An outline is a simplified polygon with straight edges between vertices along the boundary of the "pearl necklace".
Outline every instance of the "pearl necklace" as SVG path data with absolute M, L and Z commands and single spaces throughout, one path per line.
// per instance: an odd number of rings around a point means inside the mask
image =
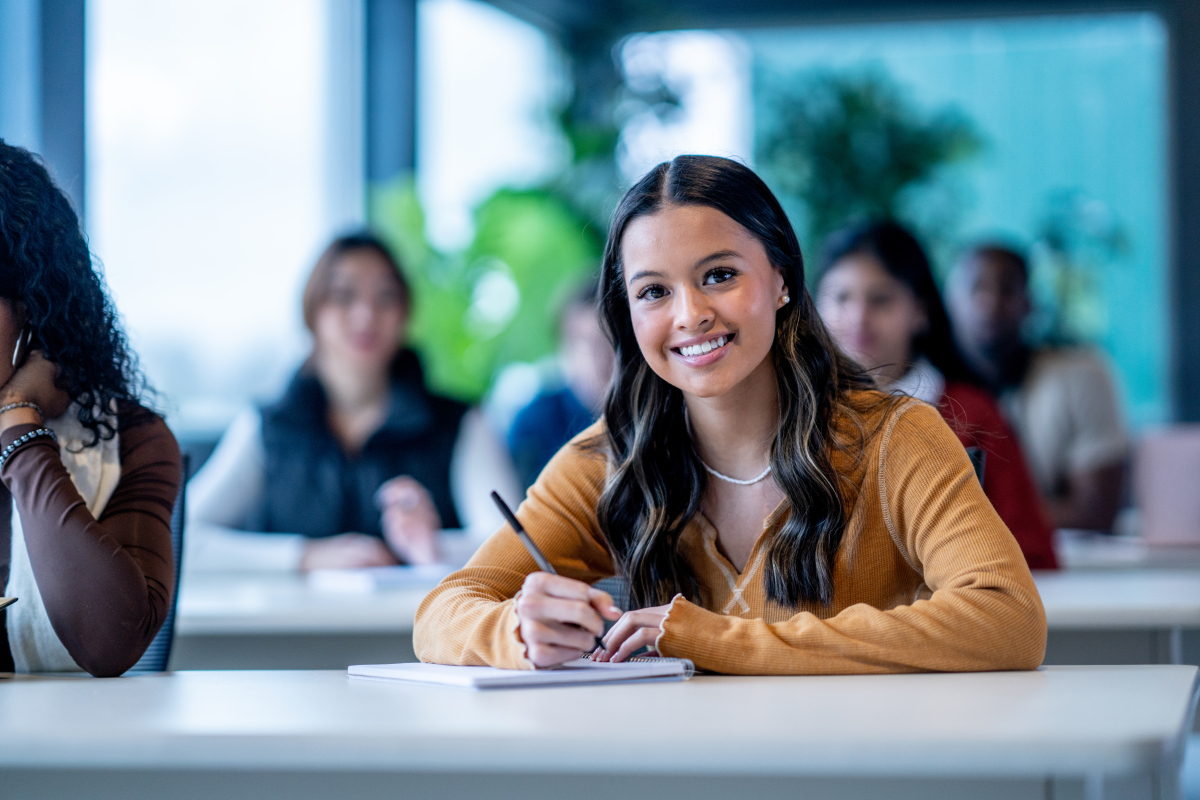
M 770 464 L 761 474 L 754 478 L 747 480 L 740 480 L 725 475 L 715 470 L 701 459 L 701 463 L 708 473 L 724 481 L 741 486 L 751 485 L 759 482 L 766 478 L 772 471 Z

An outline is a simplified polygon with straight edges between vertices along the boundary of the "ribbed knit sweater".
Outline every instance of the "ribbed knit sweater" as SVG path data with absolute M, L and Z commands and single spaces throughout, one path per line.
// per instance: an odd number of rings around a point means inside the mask
M 741 574 L 719 551 L 716 531 L 702 513 L 687 524 L 678 549 L 694 570 L 701 589 L 697 603 L 676 595 L 656 645 L 661 655 L 690 658 L 700 669 L 729 674 L 807 674 L 1034 669 L 1042 662 L 1046 639 L 1045 612 L 1019 547 L 984 495 L 963 447 L 935 409 L 917 400 L 883 404 L 864 421 L 869 437 L 860 459 L 832 452 L 833 466 L 857 487 L 834 571 L 832 603 L 785 607 L 767 599 L 762 570 L 769 544 L 791 509 L 786 499 L 767 519 Z M 413 639 L 417 655 L 425 662 L 530 669 L 512 600 L 536 565 L 508 526 L 493 535 L 464 568 L 448 577 L 420 604 Z M 607 477 L 605 456 L 580 444 L 604 434 L 601 420 L 563 448 L 547 466 L 517 511 L 524 526 L 561 575 L 590 583 L 615 574 L 613 561 L 597 522 L 596 507 Z

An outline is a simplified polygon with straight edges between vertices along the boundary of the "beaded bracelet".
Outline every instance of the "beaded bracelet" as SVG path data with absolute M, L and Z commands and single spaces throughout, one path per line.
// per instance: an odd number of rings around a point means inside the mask
M 43 427 L 28 432 L 17 438 L 0 453 L 0 471 L 2 471 L 5 464 L 18 448 L 27 443 L 37 438 L 48 437 L 58 443 L 58 438 L 54 431 L 48 428 Z
M 21 408 L 30 408 L 44 418 L 45 416 L 40 407 L 36 403 L 25 401 L 19 401 L 0 406 L 0 414 L 10 410 Z

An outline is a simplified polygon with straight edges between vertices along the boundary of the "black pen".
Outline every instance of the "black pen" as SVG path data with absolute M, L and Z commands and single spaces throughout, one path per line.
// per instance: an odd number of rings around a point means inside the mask
M 496 491 L 492 491 L 491 497 L 538 566 L 540 570 L 554 575 L 558 574 L 551 563 L 538 548 L 509 507 Z M 604 649 L 602 637 L 596 636 L 597 648 Z M 573 627 L 582 627 L 577 625 L 572 624 Z
M 539 549 L 533 541 L 509 507 L 496 491 L 492 491 L 491 497 L 501 512 L 522 542 L 525 547 L 537 564 L 540 570 L 554 575 L 558 574 L 554 567 Z

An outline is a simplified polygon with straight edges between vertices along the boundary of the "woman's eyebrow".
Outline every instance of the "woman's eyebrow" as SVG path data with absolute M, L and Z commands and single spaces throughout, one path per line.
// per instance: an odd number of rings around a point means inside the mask
M 731 250 L 721 250 L 713 253 L 698 261 L 693 268 L 695 270 L 703 267 L 711 262 L 728 258 L 742 258 L 738 252 Z
M 663 277 L 663 273 L 651 270 L 643 270 L 636 273 L 629 278 L 627 282 L 631 284 L 642 278 L 649 277 L 659 278 Z

